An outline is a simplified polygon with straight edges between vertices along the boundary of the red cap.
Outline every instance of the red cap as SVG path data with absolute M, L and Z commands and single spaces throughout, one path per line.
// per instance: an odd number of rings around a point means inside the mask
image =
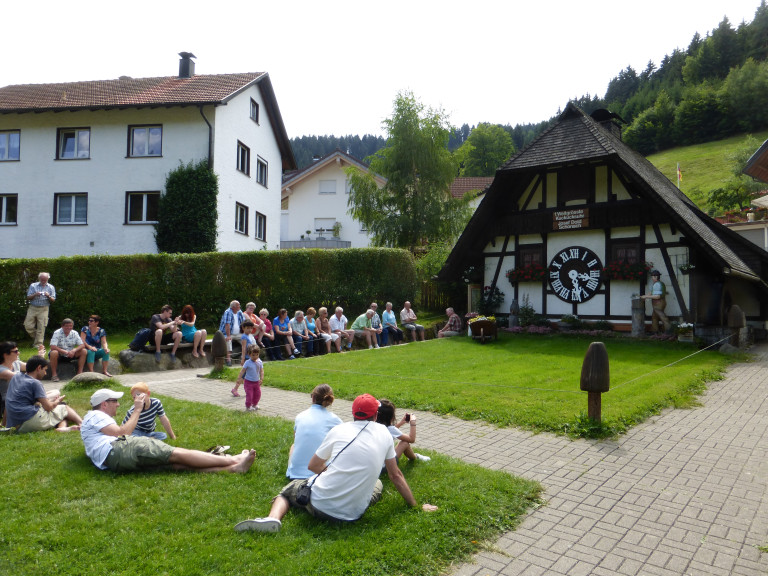
M 378 400 L 369 394 L 362 394 L 355 399 L 353 403 L 352 410 L 354 419 L 359 420 L 364 420 L 372 418 L 376 416 L 380 404 Z

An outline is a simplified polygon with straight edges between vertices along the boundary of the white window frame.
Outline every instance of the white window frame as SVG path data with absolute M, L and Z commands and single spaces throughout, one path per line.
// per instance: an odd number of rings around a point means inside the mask
M 147 215 L 149 203 L 148 201 L 150 196 L 157 198 L 157 202 L 159 202 L 160 192 L 158 191 L 131 191 L 126 192 L 125 219 L 125 224 L 153 224 L 159 221 L 156 219 L 148 219 Z M 141 197 L 142 209 L 141 220 L 131 220 L 131 199 Z
M 250 103 L 250 117 L 256 124 L 260 124 L 259 123 L 260 108 L 258 102 L 251 98 Z
M 255 233 L 255 237 L 257 240 L 266 241 L 266 229 L 267 219 L 265 215 L 257 211 L 255 213 L 254 225 Z
M 162 157 L 163 139 L 163 126 L 158 124 L 149 124 L 147 125 L 132 125 L 128 127 L 128 157 L 133 158 Z M 146 130 L 147 139 L 145 153 L 136 153 L 135 146 L 136 130 Z M 155 129 L 159 129 L 160 133 L 160 150 L 156 153 L 150 153 L 150 142 L 151 132 Z
M 239 140 L 237 143 L 237 170 L 246 175 L 250 177 L 250 148 L 241 142 Z
M 18 219 L 18 194 L 0 194 L 0 226 L 17 225 Z M 14 220 L 10 221 L 8 217 L 9 207 L 9 203 L 13 203 L 14 209 Z M 8 201 L 12 199 L 12 202 Z
M 264 159 L 257 155 L 256 168 L 256 182 L 266 187 L 267 187 L 268 183 L 268 163 Z
M 59 128 L 57 131 L 57 152 L 56 156 L 57 160 L 81 160 L 90 158 L 90 128 Z M 68 135 L 72 135 L 74 143 L 74 148 L 71 155 L 65 155 L 65 148 L 64 150 L 65 138 Z M 81 147 L 81 135 L 87 135 L 87 146 Z
M 235 224 L 235 232 L 241 234 L 248 235 L 248 226 L 249 208 L 246 206 L 236 201 Z
M 0 148 L 3 152 L 3 156 L 0 156 L 0 161 L 20 161 L 20 130 L 0 130 L 0 140 L 4 140 L 3 144 Z M 16 134 L 17 148 L 16 146 L 17 153 L 15 157 L 10 157 L 11 149 L 11 137 Z
M 87 205 L 88 197 L 87 193 L 56 193 L 54 196 L 54 224 L 67 226 L 72 225 L 87 225 L 87 217 L 88 207 Z M 83 219 L 78 220 L 77 211 L 77 206 L 81 197 L 85 205 L 85 215 Z M 70 216 L 68 220 L 63 220 L 61 210 L 67 203 Z
M 318 186 L 318 190 L 320 195 L 335 195 L 337 191 L 337 180 L 319 180 Z
M 334 218 L 314 218 L 314 230 L 316 234 L 324 236 L 324 237 L 328 234 L 332 235 L 333 227 L 337 220 Z M 322 234 L 319 230 L 322 224 L 323 230 Z M 330 227 L 325 225 L 330 223 Z

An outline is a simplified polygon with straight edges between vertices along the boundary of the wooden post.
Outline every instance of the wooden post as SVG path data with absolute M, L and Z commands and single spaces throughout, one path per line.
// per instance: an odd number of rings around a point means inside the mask
M 215 360 L 215 370 L 223 370 L 225 363 L 227 351 L 226 338 L 220 330 L 217 330 L 214 335 L 211 346 L 211 351 Z
M 585 357 L 582 368 L 580 384 L 581 391 L 588 391 L 588 417 L 597 422 L 601 422 L 601 394 L 608 391 L 610 382 L 609 373 L 609 363 L 607 351 L 603 342 L 594 342 L 590 344 Z

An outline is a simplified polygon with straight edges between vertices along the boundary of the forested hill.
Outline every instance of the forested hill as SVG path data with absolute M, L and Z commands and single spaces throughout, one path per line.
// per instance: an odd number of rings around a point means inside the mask
M 685 50 L 676 48 L 658 64 L 650 61 L 640 73 L 629 66 L 610 79 L 605 96 L 587 94 L 572 100 L 588 113 L 605 107 L 625 120 L 624 141 L 645 155 L 675 147 L 718 140 L 735 134 L 761 131 L 768 128 L 768 8 L 765 0 L 761 0 L 752 21 L 734 27 L 726 17 L 703 37 L 697 32 Z M 314 155 L 322 156 L 338 148 L 362 159 L 385 145 L 383 137 L 367 136 L 305 136 L 291 140 L 298 165 L 302 167 L 310 164 Z M 515 150 L 520 150 L 551 124 L 552 118 L 536 124 L 501 126 L 511 137 Z M 475 128 L 465 124 L 454 129 L 449 145 L 451 151 L 458 150 Z

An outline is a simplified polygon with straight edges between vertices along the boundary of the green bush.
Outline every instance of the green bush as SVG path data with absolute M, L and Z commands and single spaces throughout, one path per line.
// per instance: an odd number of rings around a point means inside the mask
M 170 304 L 177 315 L 186 303 L 195 308 L 200 326 L 217 325 L 223 311 L 233 299 L 256 302 L 258 308 L 265 307 L 273 314 L 283 306 L 291 311 L 311 306 L 344 307 L 348 317 L 363 312 L 373 300 L 400 302 L 413 298 L 416 291 L 416 274 L 412 255 L 406 250 L 380 248 L 366 249 L 270 251 L 192 254 L 151 254 L 124 256 L 83 256 L 25 260 L 15 259 L 0 261 L 0 283 L 4 288 L 0 296 L 0 339 L 18 339 L 24 337 L 23 322 L 27 310 L 26 291 L 41 270 L 49 272 L 57 293 L 57 301 L 52 305 L 48 333 L 65 317 L 74 318 L 77 330 L 90 314 L 98 314 L 103 318 L 102 326 L 109 330 L 144 327 L 152 314 L 157 313 L 163 304 Z

